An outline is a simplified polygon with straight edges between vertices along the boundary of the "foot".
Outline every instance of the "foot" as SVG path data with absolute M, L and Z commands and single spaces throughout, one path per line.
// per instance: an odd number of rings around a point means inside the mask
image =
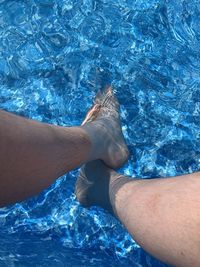
M 112 199 L 110 199 L 110 193 L 112 186 L 123 176 L 108 167 L 100 160 L 96 160 L 88 163 L 82 167 L 80 171 L 79 176 L 76 183 L 75 192 L 77 199 L 81 204 L 82 206 L 86 207 L 95 206 L 99 206 L 105 209 L 114 215 L 114 211 L 113 206 Z
M 91 155 L 89 160 L 101 159 L 109 166 L 113 168 L 119 168 L 127 161 L 129 154 L 122 132 L 121 127 L 119 112 L 119 104 L 117 100 L 112 91 L 112 87 L 108 87 L 104 92 L 98 94 L 95 100 L 95 103 L 91 110 L 88 113 L 81 127 L 86 130 L 86 132 L 90 138 L 92 144 L 92 148 Z

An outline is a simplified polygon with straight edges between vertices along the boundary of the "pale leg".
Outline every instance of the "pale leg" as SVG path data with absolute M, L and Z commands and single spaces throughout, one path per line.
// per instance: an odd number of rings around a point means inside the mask
M 200 173 L 196 173 L 167 179 L 141 180 L 128 183 L 122 186 L 117 192 L 115 200 L 115 207 L 117 215 L 120 220 L 125 226 L 134 239 L 147 251 L 159 259 L 174 266 L 187 267 L 200 267 Z
M 76 184 L 76 188 L 75 192 L 78 199 L 83 206 L 87 207 L 95 205 L 103 208 L 107 210 L 118 218 L 137 242 L 148 252 L 162 261 L 174 266 L 187 267 L 200 267 L 200 173 L 196 173 L 182 176 L 165 179 L 138 180 L 123 176 L 108 167 L 101 161 L 94 161 L 83 166 Z

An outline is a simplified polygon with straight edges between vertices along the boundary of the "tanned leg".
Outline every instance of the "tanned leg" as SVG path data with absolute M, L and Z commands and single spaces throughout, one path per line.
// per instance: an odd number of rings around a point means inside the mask
M 22 118 L 0 110 L 0 206 L 4 205 L 25 199 L 38 193 L 43 189 L 47 187 L 57 178 L 66 172 L 78 166 L 88 159 L 91 147 L 91 142 L 83 130 L 79 128 L 67 128 L 54 126 L 33 121 Z

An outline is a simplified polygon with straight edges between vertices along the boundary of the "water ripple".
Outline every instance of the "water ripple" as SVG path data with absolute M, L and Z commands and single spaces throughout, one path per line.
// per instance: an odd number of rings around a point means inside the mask
M 200 9 L 199 1 L 139 0 L 109 0 L 52 0 L 8 1 L 0 0 L 0 107 L 24 116 L 45 122 L 62 125 L 76 125 L 80 124 L 98 89 L 109 83 L 113 84 L 121 104 L 123 128 L 131 153 L 130 162 L 121 170 L 126 174 L 142 178 L 171 176 L 198 171 L 200 167 L 200 114 L 200 80 L 199 76 L 200 60 L 200 46 L 199 21 Z M 149 256 L 132 240 L 119 223 L 101 210 L 94 208 L 88 211 L 81 208 L 75 200 L 73 193 L 73 187 L 77 173 L 76 171 L 61 178 L 47 190 L 29 201 L 9 207 L 0 210 L 1 239 L 0 266 L 28 266 L 36 266 L 40 261 L 43 266 L 66 266 L 66 262 L 74 266 L 83 266 L 87 261 L 87 266 L 156 266 L 165 266 Z

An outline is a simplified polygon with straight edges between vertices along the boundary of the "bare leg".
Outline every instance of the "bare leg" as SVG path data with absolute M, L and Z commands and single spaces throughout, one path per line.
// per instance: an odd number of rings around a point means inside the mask
M 187 267 L 200 267 L 200 173 L 194 173 L 194 174 L 165 179 L 145 180 L 140 180 L 129 183 L 120 188 L 116 194 L 115 206 L 117 215 L 133 237 L 143 248 L 156 257 L 165 262 L 174 266 Z
M 81 172 L 76 185 L 76 195 L 81 204 L 86 207 L 93 205 L 97 205 L 103 207 L 113 214 L 114 213 L 125 226 L 134 239 L 148 252 L 162 261 L 174 266 L 187 267 L 200 267 L 200 173 L 196 173 L 167 179 L 137 180 L 120 175 L 100 161 L 94 161 L 82 167 Z
M 2 111 L 0 111 L 0 207 L 18 201 L 23 200 L 38 193 L 42 190 L 50 185 L 56 178 L 88 161 L 99 158 L 103 160 L 109 165 L 113 167 L 120 166 L 127 159 L 128 153 L 120 128 L 112 117 L 106 119 L 106 120 L 99 118 L 95 121 L 91 122 L 88 121 L 84 126 L 67 128 L 45 124 L 30 120 Z M 97 117 L 98 110 L 95 105 L 92 111 L 92 115 Z M 121 149 L 124 149 L 124 157 L 119 156 Z M 108 94 L 112 95 L 111 88 Z M 107 92 L 103 94 L 106 99 Z M 116 125 L 120 130 L 116 131 Z
M 44 124 L 29 120 L 1 111 L 0 112 L 0 206 L 6 205 L 21 200 L 38 193 L 43 189 L 47 187 L 57 178 L 66 172 L 78 166 L 82 163 L 87 161 L 90 153 L 91 145 L 90 140 L 82 129 L 78 128 L 68 128 L 60 127 Z
M 102 207 L 117 217 L 122 222 L 133 237 L 143 248 L 154 256 L 163 261 L 174 266 L 187 267 L 200 267 L 200 173 L 165 179 L 142 180 L 132 179 L 119 174 L 105 165 L 100 159 L 86 164 L 81 169 L 76 185 L 75 191 L 77 198 L 82 205 L 86 207 L 94 205 Z M 103 110 L 109 109 L 111 114 L 114 116 L 116 110 L 106 103 Z M 102 111 L 102 116 L 106 116 L 106 112 Z M 123 156 L 123 149 L 122 154 L 118 154 Z

